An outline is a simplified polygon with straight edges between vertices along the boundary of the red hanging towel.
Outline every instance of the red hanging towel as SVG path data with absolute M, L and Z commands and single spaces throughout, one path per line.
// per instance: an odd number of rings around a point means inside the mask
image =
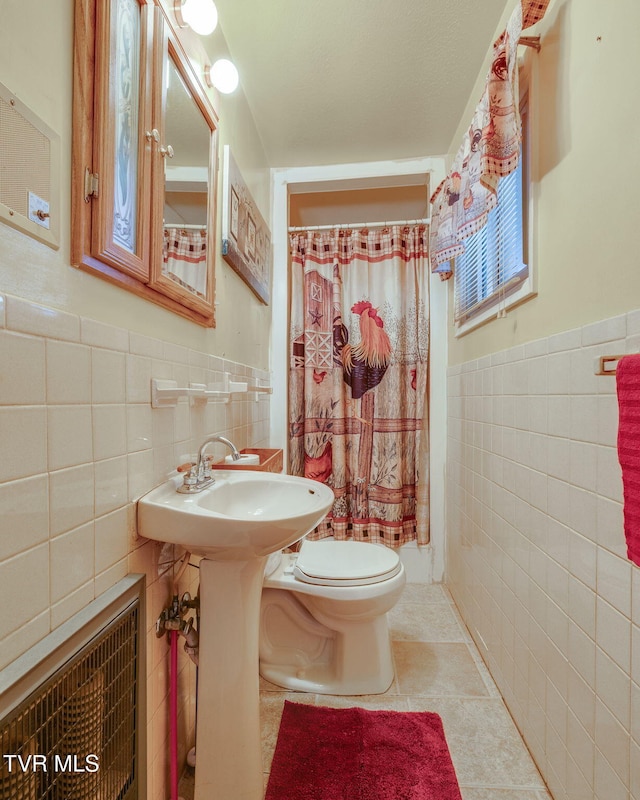
M 619 361 L 616 370 L 616 377 L 619 413 L 619 421 L 617 445 L 618 449 L 618 457 L 622 470 L 624 509 L 624 528 L 627 544 L 628 559 L 640 567 L 640 355 L 626 356 Z

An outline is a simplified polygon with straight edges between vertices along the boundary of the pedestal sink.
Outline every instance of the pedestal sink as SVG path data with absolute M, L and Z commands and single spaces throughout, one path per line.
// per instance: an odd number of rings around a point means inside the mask
M 194 800 L 261 800 L 263 793 L 259 707 L 258 641 L 261 591 L 266 557 L 300 539 L 321 521 L 332 505 L 334 497 L 330 488 L 313 480 L 280 474 L 223 470 L 216 472 L 215 483 L 196 495 L 179 494 L 180 477 L 169 480 L 140 499 L 138 503 L 138 532 L 146 538 L 178 544 L 203 558 L 200 564 L 200 634 L 195 787 Z

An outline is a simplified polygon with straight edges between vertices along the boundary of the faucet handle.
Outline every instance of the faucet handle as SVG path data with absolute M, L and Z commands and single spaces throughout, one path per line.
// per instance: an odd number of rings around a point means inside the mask
M 195 488 L 198 484 L 198 477 L 195 465 L 191 465 L 191 468 L 185 472 L 183 479 L 183 487 L 188 489 Z
M 176 472 L 181 473 L 186 472 L 195 467 L 196 467 L 196 462 L 186 462 L 181 464 L 176 467 Z M 213 459 L 209 456 L 206 456 L 203 460 L 206 469 L 210 471 L 210 466 Z

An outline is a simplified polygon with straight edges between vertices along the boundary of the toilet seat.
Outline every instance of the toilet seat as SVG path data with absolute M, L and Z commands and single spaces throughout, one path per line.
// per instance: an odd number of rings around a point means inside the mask
M 382 545 L 351 541 L 322 540 L 316 541 L 303 540 L 293 571 L 294 577 L 304 583 L 327 586 L 354 586 L 380 583 L 398 574 L 402 567 L 398 554 L 394 551 Z

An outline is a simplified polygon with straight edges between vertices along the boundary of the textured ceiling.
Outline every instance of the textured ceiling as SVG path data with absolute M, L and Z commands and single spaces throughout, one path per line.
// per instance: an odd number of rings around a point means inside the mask
M 278 167 L 388 160 L 446 154 L 505 7 L 505 0 L 216 0 L 222 32 L 230 53 L 239 70 L 243 88 L 271 166 Z

